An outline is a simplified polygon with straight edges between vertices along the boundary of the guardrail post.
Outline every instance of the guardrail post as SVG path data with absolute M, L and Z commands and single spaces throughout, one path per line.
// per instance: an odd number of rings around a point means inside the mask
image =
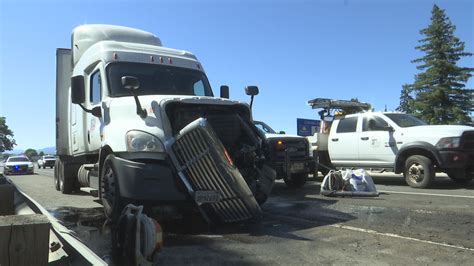
M 48 265 L 49 247 L 50 222 L 46 216 L 39 214 L 32 214 L 30 215 L 18 215 L 0 216 L 0 265 L 4 266 L 15 265 Z

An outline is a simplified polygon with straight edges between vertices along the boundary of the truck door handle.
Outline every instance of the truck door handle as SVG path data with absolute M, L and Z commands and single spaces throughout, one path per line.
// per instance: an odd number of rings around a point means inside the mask
M 330 139 L 333 141 L 338 141 L 338 138 L 332 138 L 334 139 Z
M 361 137 L 361 140 L 368 140 L 370 138 L 368 137 Z

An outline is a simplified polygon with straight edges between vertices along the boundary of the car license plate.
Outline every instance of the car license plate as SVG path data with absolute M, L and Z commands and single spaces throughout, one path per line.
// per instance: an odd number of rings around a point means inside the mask
M 291 166 L 291 170 L 292 172 L 296 171 L 300 171 L 304 170 L 304 163 L 293 163 Z
M 195 191 L 195 200 L 197 204 L 212 203 L 218 202 L 220 199 L 220 192 L 218 191 Z

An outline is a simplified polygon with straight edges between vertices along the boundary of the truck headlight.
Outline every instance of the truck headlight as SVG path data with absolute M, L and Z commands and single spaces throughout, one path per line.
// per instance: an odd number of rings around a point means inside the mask
M 164 147 L 160 140 L 156 137 L 150 134 L 140 131 L 129 131 L 126 135 L 126 139 L 127 151 L 132 152 L 165 152 Z
M 436 145 L 437 148 L 440 149 L 453 148 L 457 148 L 460 146 L 460 142 L 461 138 L 459 137 L 447 137 L 445 138 L 441 138 Z
M 31 163 L 29 163 L 28 166 L 28 168 L 33 168 L 35 166 Z

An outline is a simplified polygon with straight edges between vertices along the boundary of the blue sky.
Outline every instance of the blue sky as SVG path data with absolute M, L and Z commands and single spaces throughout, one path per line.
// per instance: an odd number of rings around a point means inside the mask
M 138 28 L 152 32 L 159 36 L 165 46 L 192 51 L 203 64 L 216 96 L 221 84 L 229 84 L 231 98 L 244 101 L 249 101 L 243 90 L 246 85 L 257 85 L 261 90 L 254 103 L 254 118 L 265 121 L 278 131 L 283 130 L 289 133 L 296 133 L 296 118 L 317 119 L 316 111 L 310 109 L 305 102 L 316 97 L 348 99 L 355 97 L 372 104 L 377 110 L 394 109 L 398 106 L 401 84 L 412 82 L 417 70 L 411 60 L 422 55 L 414 48 L 421 37 L 418 31 L 428 25 L 434 2 L 445 10 L 457 29 L 456 35 L 465 42 L 467 51 L 474 52 L 474 3 L 467 0 L 436 1 L 418 0 L 383 1 L 289 1 L 87 1 L 46 1 L 0 0 L 0 116 L 5 116 L 20 149 L 55 146 L 55 48 L 69 48 L 71 30 L 80 24 L 95 23 L 114 24 Z M 474 67 L 472 57 L 461 61 L 460 65 Z M 471 78 L 468 87 L 473 88 L 474 82 Z

